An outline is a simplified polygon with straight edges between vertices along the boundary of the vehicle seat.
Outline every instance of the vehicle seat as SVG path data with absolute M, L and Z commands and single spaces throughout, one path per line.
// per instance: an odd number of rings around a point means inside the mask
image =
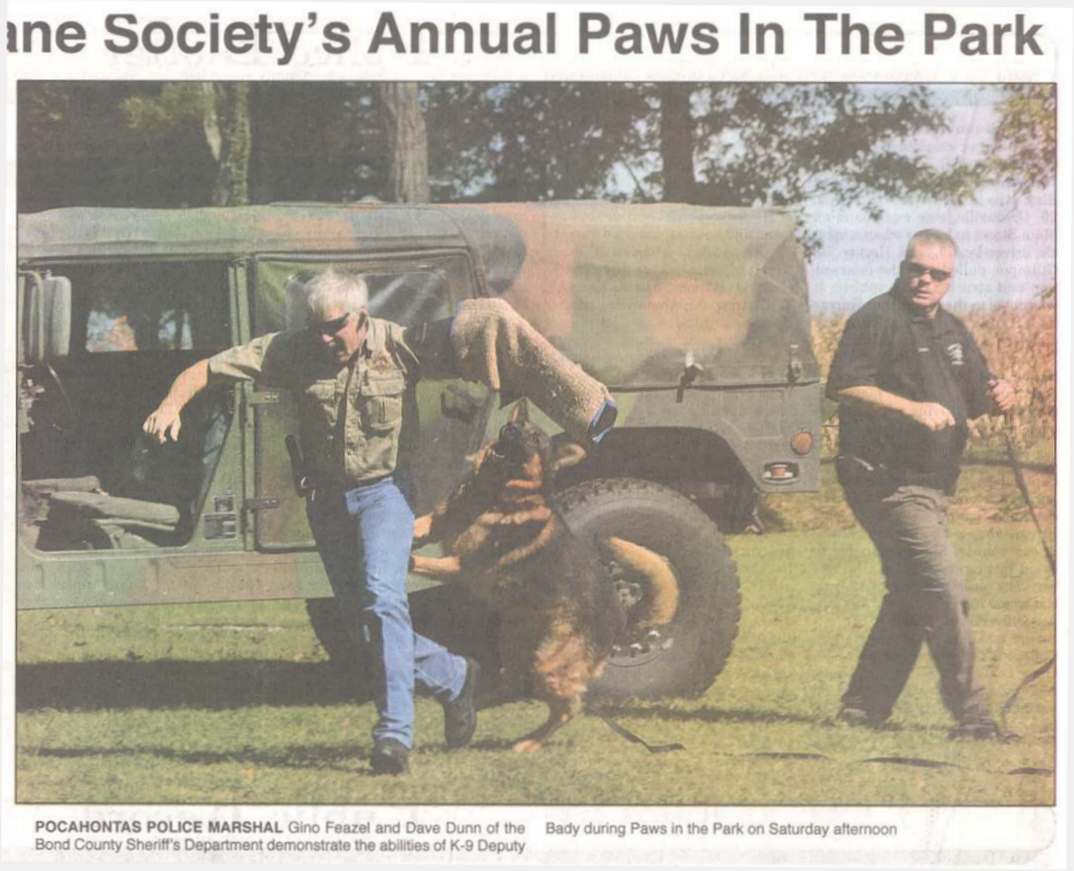
M 89 533 L 86 545 L 97 549 L 140 547 L 149 544 L 165 544 L 174 541 L 181 519 L 179 510 L 172 505 L 90 492 L 58 491 L 50 495 L 49 523 L 82 531 L 83 535 Z
M 44 550 L 123 548 L 157 546 L 174 542 L 178 533 L 181 521 L 180 511 L 173 505 L 115 496 L 102 492 L 99 481 L 94 475 L 69 479 L 46 479 L 23 482 L 24 503 L 22 522 L 40 529 L 34 544 Z
M 190 538 L 194 516 L 209 487 L 230 425 L 230 393 L 219 393 L 194 407 L 182 432 L 180 445 L 171 445 L 152 463 L 146 437 L 139 433 L 125 459 L 123 476 L 116 475 L 115 488 L 128 495 L 118 495 L 105 491 L 96 476 L 23 482 L 23 492 L 28 506 L 23 509 L 23 523 L 35 523 L 39 529 L 35 546 L 45 550 L 140 548 L 180 545 Z M 164 493 L 175 497 L 175 503 L 160 502 L 151 496 Z M 160 462 L 163 455 L 169 462 Z

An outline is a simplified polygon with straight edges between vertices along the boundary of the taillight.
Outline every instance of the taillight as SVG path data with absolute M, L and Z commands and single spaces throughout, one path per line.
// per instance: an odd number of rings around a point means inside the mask
M 790 442 L 790 447 L 797 455 L 802 456 L 806 455 L 812 450 L 814 441 L 812 433 L 805 431 L 800 431 L 793 436 Z

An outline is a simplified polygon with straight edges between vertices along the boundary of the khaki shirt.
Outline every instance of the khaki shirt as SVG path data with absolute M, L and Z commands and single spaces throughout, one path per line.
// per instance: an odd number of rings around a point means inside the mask
M 405 339 L 404 328 L 391 322 L 370 317 L 364 344 L 342 369 L 333 360 L 326 363 L 306 330 L 296 330 L 266 335 L 214 355 L 208 362 L 211 379 L 251 380 L 260 385 L 290 389 L 298 401 L 299 433 L 307 468 L 318 484 L 351 487 L 392 473 L 397 467 L 407 467 L 415 451 L 418 437 L 418 411 L 414 388 L 421 372 L 417 357 Z

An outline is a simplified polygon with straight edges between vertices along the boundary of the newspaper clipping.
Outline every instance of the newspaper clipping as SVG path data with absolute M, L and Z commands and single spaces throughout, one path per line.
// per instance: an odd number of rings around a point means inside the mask
M 681 4 L 9 1 L 5 6 L 3 499 L 0 706 L 0 859 L 6 865 L 118 863 L 415 865 L 1067 867 L 1069 802 L 1069 569 L 1071 102 L 1074 14 L 1057 6 L 782 6 Z

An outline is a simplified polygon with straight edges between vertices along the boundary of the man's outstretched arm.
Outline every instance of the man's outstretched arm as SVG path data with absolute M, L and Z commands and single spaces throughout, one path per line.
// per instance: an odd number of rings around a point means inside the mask
M 931 431 L 939 431 L 955 425 L 956 421 L 951 411 L 941 404 L 934 402 L 917 402 L 871 385 L 859 385 L 841 389 L 836 392 L 836 397 L 840 402 L 847 401 L 865 409 L 880 412 L 894 412 L 908 417 Z
M 207 387 L 209 379 L 209 365 L 208 358 L 195 363 L 180 373 L 173 382 L 167 394 L 156 410 L 147 417 L 143 425 L 143 431 L 159 443 L 163 443 L 169 438 L 177 441 L 181 427 L 181 412 L 194 396 Z

